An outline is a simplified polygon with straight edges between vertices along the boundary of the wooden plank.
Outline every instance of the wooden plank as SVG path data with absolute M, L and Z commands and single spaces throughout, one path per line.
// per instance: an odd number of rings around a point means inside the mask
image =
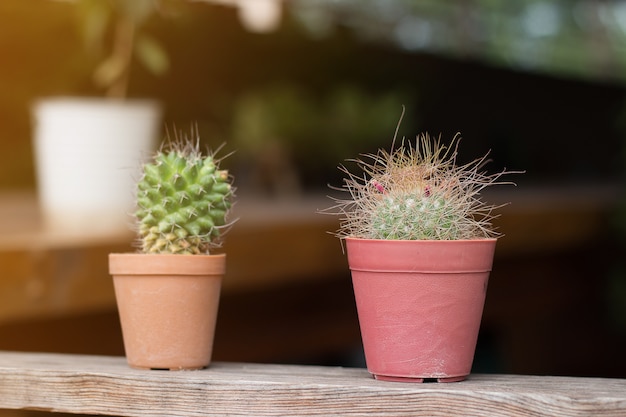
M 2 352 L 0 356 L 0 409 L 31 409 L 71 413 L 135 416 L 302 416 L 473 416 L 626 416 L 626 380 L 616 379 L 501 375 L 473 375 L 464 382 L 445 384 L 419 384 L 383 382 L 372 379 L 365 369 L 287 365 L 274 365 L 231 363 L 215 363 L 207 370 L 184 372 L 130 370 L 123 357 Z

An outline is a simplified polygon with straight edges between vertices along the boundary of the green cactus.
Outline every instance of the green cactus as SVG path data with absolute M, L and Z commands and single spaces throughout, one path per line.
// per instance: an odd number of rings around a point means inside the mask
M 414 193 L 400 194 L 396 196 L 385 195 L 374 208 L 371 214 L 371 238 L 378 239 L 416 240 L 435 239 L 454 239 L 461 234 L 459 221 L 455 216 L 455 207 L 443 198 L 417 191 Z M 421 218 L 423 221 L 414 221 Z
M 456 165 L 457 148 L 460 137 L 456 135 L 449 146 L 442 145 L 439 140 L 432 140 L 428 134 L 421 134 L 414 144 L 403 141 L 399 147 L 389 152 L 381 150 L 376 154 L 369 154 L 355 161 L 362 170 L 364 175 L 354 175 L 344 166 L 339 167 L 347 176 L 344 180 L 344 186 L 337 189 L 350 193 L 350 199 L 334 199 L 338 203 L 325 212 L 341 215 L 340 228 L 336 234 L 339 238 L 352 237 L 375 239 L 416 240 L 451 240 L 485 238 L 499 236 L 492 226 L 493 210 L 499 207 L 490 205 L 481 200 L 480 193 L 487 186 L 502 182 L 497 181 L 506 171 L 490 175 L 480 171 L 487 160 L 487 155 L 461 167 Z
M 145 253 L 207 254 L 214 248 L 220 245 L 222 236 L 228 227 L 227 216 L 232 204 L 231 200 L 234 195 L 234 191 L 228 171 L 219 169 L 219 161 L 212 153 L 204 155 L 200 152 L 198 141 L 194 144 L 188 141 L 176 141 L 171 143 L 155 155 L 152 162 L 144 165 L 142 177 L 137 185 L 137 205 L 136 216 L 141 249 Z

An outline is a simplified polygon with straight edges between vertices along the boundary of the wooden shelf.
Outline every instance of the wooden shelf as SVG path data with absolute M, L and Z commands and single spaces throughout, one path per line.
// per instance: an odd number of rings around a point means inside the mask
M 493 417 L 512 416 L 626 416 L 626 380 L 616 379 L 505 375 L 471 375 L 467 381 L 446 384 L 430 383 L 423 384 L 382 382 L 373 379 L 365 369 L 331 367 L 234 363 L 214 363 L 207 369 L 199 371 L 142 371 L 129 368 L 124 357 L 0 352 L 0 409 L 31 409 L 64 413 L 133 416 L 326 416 L 469 416 Z
M 87 231 L 83 234 L 66 234 L 45 229 L 42 225 L 34 192 L 0 193 L 0 263 L 3 267 L 3 279 L 0 283 L 0 323 L 36 317 L 87 313 L 115 308 L 115 303 L 112 283 L 108 270 L 108 253 L 132 251 L 133 234 L 119 233 L 93 235 Z M 230 232 L 223 251 L 227 253 L 227 274 L 223 283 L 223 291 L 228 292 L 252 291 L 295 282 L 310 282 L 347 274 L 347 263 L 338 240 L 326 232 L 337 228 L 337 219 L 333 216 L 323 216 L 315 212 L 327 202 L 321 197 L 290 199 L 272 201 L 258 200 L 237 202 L 234 216 L 240 218 L 235 228 Z

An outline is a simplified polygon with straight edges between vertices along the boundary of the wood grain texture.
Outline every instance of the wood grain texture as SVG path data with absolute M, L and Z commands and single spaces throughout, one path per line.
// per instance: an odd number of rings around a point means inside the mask
M 0 409 L 34 409 L 68 413 L 134 416 L 457 416 L 626 416 L 626 380 L 616 379 L 528 376 L 514 375 L 473 375 L 465 382 L 446 384 L 413 384 L 376 381 L 363 369 L 309 366 L 230 363 L 213 363 L 209 369 L 198 371 L 144 371 L 129 369 L 123 357 L 3 352 L 0 356 Z

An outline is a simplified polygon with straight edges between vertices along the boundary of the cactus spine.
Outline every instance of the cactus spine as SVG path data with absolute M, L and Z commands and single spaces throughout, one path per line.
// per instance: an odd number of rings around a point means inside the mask
M 209 254 L 211 249 L 220 246 L 222 236 L 228 227 L 227 216 L 232 204 L 231 200 L 234 195 L 234 191 L 228 171 L 219 169 L 219 161 L 212 152 L 204 156 L 199 149 L 198 140 L 195 144 L 188 141 L 171 142 L 154 156 L 153 161 L 144 165 L 143 174 L 137 185 L 137 205 L 136 216 L 141 249 L 144 253 Z
M 457 148 L 460 137 L 456 135 L 449 146 L 442 145 L 439 140 L 432 140 L 428 134 L 421 134 L 414 144 L 403 141 L 399 147 L 389 152 L 381 150 L 376 154 L 369 154 L 355 161 L 365 175 L 354 175 L 344 166 L 339 167 L 347 175 L 340 190 L 350 192 L 350 199 L 335 199 L 337 203 L 329 213 L 342 215 L 337 237 L 355 237 L 373 239 L 418 240 L 452 240 L 485 238 L 498 236 L 491 223 L 494 217 L 493 210 L 499 207 L 486 204 L 480 197 L 480 193 L 485 187 L 497 183 L 500 177 L 508 171 L 490 175 L 480 171 L 487 160 L 487 155 L 461 167 L 456 165 Z

